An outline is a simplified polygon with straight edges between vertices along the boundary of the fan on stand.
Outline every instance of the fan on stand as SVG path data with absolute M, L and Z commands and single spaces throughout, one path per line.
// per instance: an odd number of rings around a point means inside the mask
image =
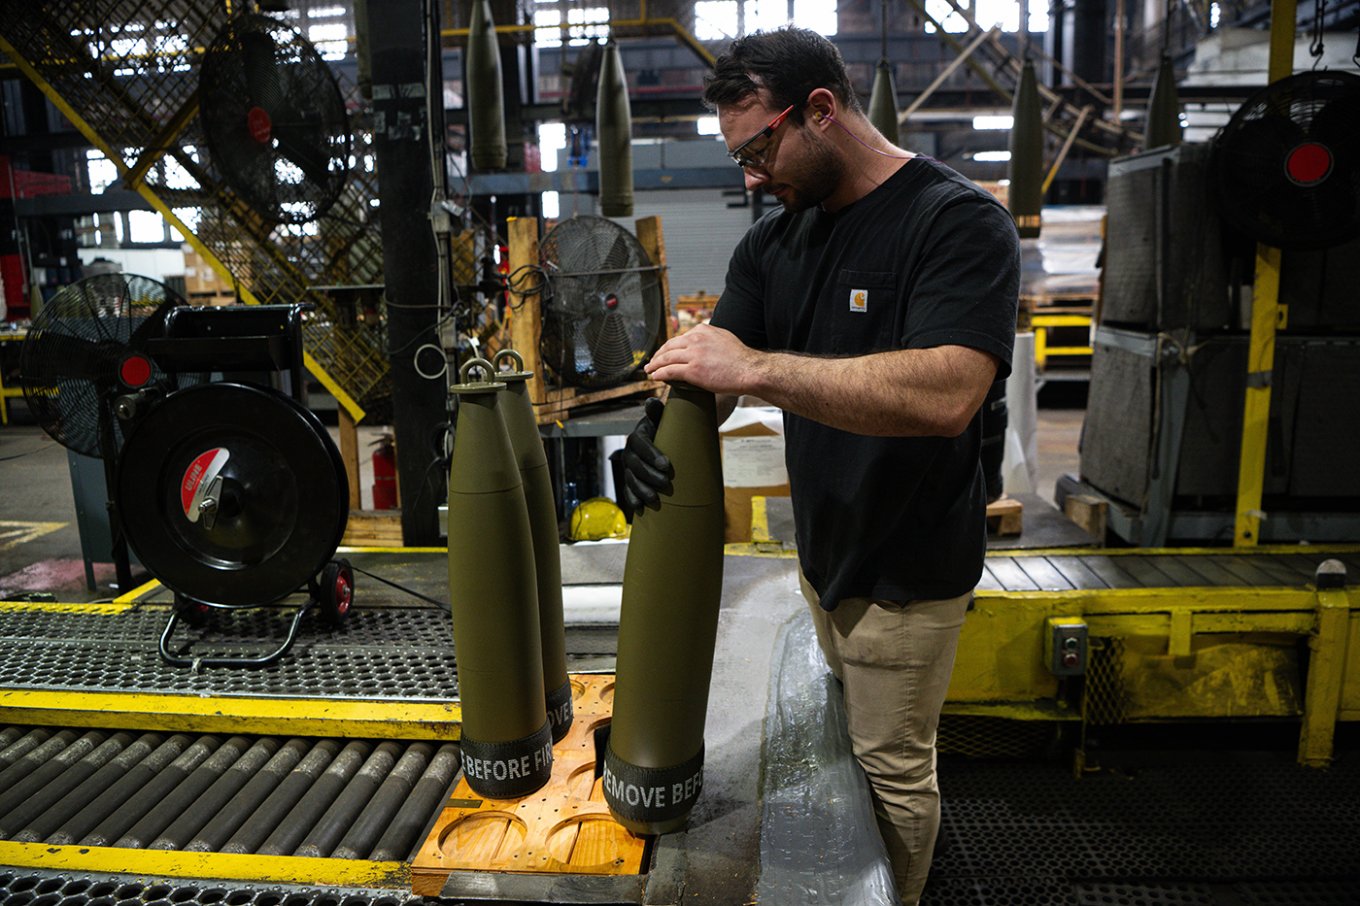
M 548 285 L 542 308 L 541 356 L 563 385 L 594 389 L 608 388 L 630 380 L 655 348 L 665 312 L 656 268 L 637 239 L 625 229 L 605 218 L 579 215 L 559 224 L 544 237 L 540 247 L 541 262 Z
M 234 17 L 214 39 L 205 55 L 200 74 L 199 93 L 201 116 L 213 161 L 233 190 L 261 215 L 272 222 L 304 223 L 317 219 L 334 204 L 345 184 L 351 141 L 344 101 L 335 77 L 313 46 L 291 27 L 268 16 L 250 14 Z
M 1227 222 L 1261 243 L 1281 249 L 1316 249 L 1336 245 L 1360 236 L 1360 86 L 1360 77 L 1344 72 L 1318 71 L 1296 74 L 1273 83 L 1246 100 L 1214 141 L 1214 167 L 1220 211 Z
M 33 321 L 21 351 L 20 368 L 27 405 L 44 431 L 69 450 L 103 460 L 107 487 L 112 491 L 117 459 L 123 444 L 123 426 L 117 412 L 120 398 L 137 391 L 163 394 L 205 380 L 202 374 L 167 374 L 145 353 L 149 343 L 163 334 L 168 312 L 185 301 L 162 283 L 137 275 L 107 274 L 91 277 L 61 289 L 42 308 Z M 115 515 L 110 521 L 114 543 L 113 558 L 120 588 L 127 589 L 132 581 L 126 546 Z

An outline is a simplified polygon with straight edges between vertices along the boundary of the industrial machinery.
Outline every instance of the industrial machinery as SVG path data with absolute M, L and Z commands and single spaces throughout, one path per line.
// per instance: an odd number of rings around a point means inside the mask
M 541 357 L 561 383 L 574 387 L 605 388 L 631 380 L 656 346 L 663 325 L 664 305 L 656 268 L 639 241 L 625 229 L 602 217 L 580 216 L 562 222 L 546 234 L 540 248 L 541 265 L 548 284 L 543 297 Z
M 330 209 L 344 188 L 351 147 L 345 104 L 334 75 L 312 45 L 287 24 L 267 16 L 248 14 L 231 19 L 208 48 L 198 79 L 201 115 L 213 162 L 233 190 L 270 222 L 302 223 L 314 220 Z
M 1320 70 L 1283 78 L 1247 100 L 1213 142 L 1160 149 L 1111 162 L 1107 194 L 1109 216 L 1101 322 L 1094 340 L 1090 404 L 1083 434 L 1081 474 L 1085 487 L 1111 499 L 1110 528 L 1125 541 L 1157 547 L 1169 541 L 1230 539 L 1243 445 L 1243 393 L 1250 387 L 1269 387 L 1272 395 L 1262 459 L 1262 541 L 1350 540 L 1360 528 L 1354 513 L 1360 487 L 1344 453 L 1360 433 L 1360 308 L 1354 304 L 1354 285 L 1360 274 L 1360 184 L 1354 123 L 1360 112 L 1360 76 Z M 1251 275 L 1256 242 L 1279 249 L 1277 336 L 1264 370 L 1250 328 L 1258 296 L 1274 295 Z
M 332 560 L 348 516 L 347 480 L 341 456 L 320 422 L 302 405 L 301 306 L 191 308 L 155 280 L 114 274 L 90 278 L 61 290 L 37 318 L 20 357 L 27 401 L 45 430 L 66 447 L 104 459 L 116 558 L 121 555 L 120 584 L 127 584 L 126 545 L 152 574 L 175 593 L 175 604 L 159 640 L 160 657 L 174 666 L 268 666 L 283 656 L 295 641 L 304 616 L 317 604 L 328 625 L 344 621 L 352 599 L 353 574 L 346 560 Z M 172 650 L 171 640 L 181 618 L 197 622 L 209 608 L 255 607 L 281 600 L 305 585 L 311 591 L 276 650 L 257 656 L 192 656 Z M 292 398 L 268 386 L 269 375 L 286 373 Z M 229 380 L 207 380 L 214 372 L 239 372 Z

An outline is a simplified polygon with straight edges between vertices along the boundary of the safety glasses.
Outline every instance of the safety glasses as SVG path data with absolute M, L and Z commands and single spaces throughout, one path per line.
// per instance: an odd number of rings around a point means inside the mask
M 770 121 L 768 125 L 751 137 L 729 152 L 729 156 L 736 164 L 744 169 L 749 168 L 758 168 L 763 166 L 769 147 L 768 142 L 759 149 L 751 149 L 753 144 L 764 139 L 770 139 L 787 118 L 797 105 L 791 105 Z

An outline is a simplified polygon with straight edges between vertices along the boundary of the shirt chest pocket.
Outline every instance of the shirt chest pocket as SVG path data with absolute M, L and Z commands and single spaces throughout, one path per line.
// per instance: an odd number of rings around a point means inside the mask
M 829 306 L 832 325 L 831 333 L 837 352 L 843 354 L 859 354 L 898 347 L 897 331 L 899 302 L 897 291 L 897 275 L 891 271 L 869 271 L 844 268 L 838 271 Z

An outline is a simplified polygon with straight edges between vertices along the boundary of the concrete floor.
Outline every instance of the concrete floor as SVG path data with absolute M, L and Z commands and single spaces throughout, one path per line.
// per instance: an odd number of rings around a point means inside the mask
M 87 588 L 67 451 L 27 420 L 23 404 L 12 405 L 12 421 L 0 430 L 0 600 L 35 593 L 51 593 L 58 601 L 79 602 L 109 599 L 118 594 L 111 565 L 95 564 L 96 590 Z M 1073 407 L 1070 397 L 1065 408 L 1040 408 L 1038 423 L 1038 495 L 1051 501 L 1057 477 L 1078 470 L 1077 447 L 1084 410 Z M 372 465 L 370 443 L 382 429 L 361 427 L 359 439 L 361 462 L 360 482 L 365 506 L 371 506 Z

